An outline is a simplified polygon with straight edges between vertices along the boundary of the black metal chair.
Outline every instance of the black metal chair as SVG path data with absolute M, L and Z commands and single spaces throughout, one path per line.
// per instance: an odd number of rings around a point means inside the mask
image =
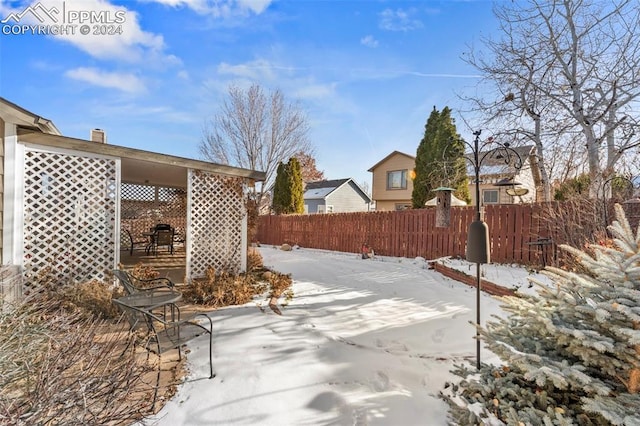
M 117 269 L 113 271 L 114 276 L 117 278 L 124 288 L 126 293 L 130 295 L 142 292 L 156 290 L 160 290 L 164 289 L 169 290 L 176 288 L 174 284 L 170 279 L 166 278 L 142 279 L 136 277 L 123 270 Z
M 195 338 L 209 333 L 208 343 L 209 347 L 209 379 L 214 378 L 215 374 L 213 370 L 212 359 L 213 325 L 212 319 L 206 313 L 199 313 L 184 319 L 172 320 L 157 316 L 148 310 L 128 304 L 126 296 L 113 301 L 123 313 L 130 325 L 132 331 L 146 328 L 146 338 L 143 345 L 149 352 L 154 352 L 160 357 L 163 353 L 173 349 L 178 349 L 179 359 L 182 360 L 182 346 Z M 157 383 L 155 388 L 152 409 L 154 409 L 160 380 L 160 364 L 158 364 Z M 199 316 L 204 316 L 208 321 L 208 327 L 194 320 Z M 171 311 L 180 309 L 172 303 Z
M 149 244 L 149 240 L 147 239 L 138 241 L 134 239 L 130 231 L 125 229 L 124 229 L 122 234 L 121 241 L 125 243 L 129 248 L 129 252 L 132 257 L 135 246 L 144 246 L 145 250 L 146 250 Z
M 158 247 L 166 246 L 169 253 L 173 254 L 174 248 L 174 232 L 173 227 L 169 229 L 157 229 L 154 233 L 152 245 L 152 250 L 157 257 Z

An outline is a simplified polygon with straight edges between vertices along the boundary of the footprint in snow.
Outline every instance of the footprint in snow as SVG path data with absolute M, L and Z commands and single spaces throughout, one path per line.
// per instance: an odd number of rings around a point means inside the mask
M 439 329 L 435 331 L 431 336 L 432 341 L 436 343 L 439 343 L 443 341 L 444 333 L 444 329 Z
M 381 371 L 377 371 L 374 377 L 371 382 L 373 389 L 377 392 L 382 392 L 390 390 L 390 382 L 389 378 L 385 373 Z

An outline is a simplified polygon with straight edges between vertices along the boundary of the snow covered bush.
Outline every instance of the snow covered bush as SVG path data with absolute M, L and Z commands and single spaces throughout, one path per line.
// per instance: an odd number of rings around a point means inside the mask
M 479 372 L 460 366 L 453 372 L 464 379 L 459 384 L 447 384 L 441 395 L 450 404 L 450 420 L 456 424 L 563 425 L 640 425 L 640 230 L 634 234 L 620 205 L 615 205 L 616 219 L 609 228 L 614 245 L 591 245 L 592 255 L 568 246 L 561 247 L 575 256 L 584 268 L 585 273 L 567 272 L 550 266 L 545 272 L 555 283 L 554 289 L 540 284 L 539 297 L 504 297 L 504 308 L 510 315 L 490 321 L 481 333 L 489 349 L 500 357 L 504 366 L 483 365 Z

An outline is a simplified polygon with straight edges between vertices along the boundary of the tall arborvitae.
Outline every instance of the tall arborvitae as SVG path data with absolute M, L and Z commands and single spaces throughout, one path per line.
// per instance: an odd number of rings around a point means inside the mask
M 278 165 L 277 172 L 273 189 L 273 194 L 272 205 L 273 209 L 276 214 L 283 214 L 287 213 L 288 207 L 291 203 L 291 197 L 290 188 L 288 180 L 287 166 L 281 162 Z
M 465 378 L 461 383 L 447 386 L 442 395 L 451 407 L 451 420 L 457 424 L 490 424 L 498 419 L 510 425 L 605 425 L 640 425 L 640 229 L 634 235 L 620 205 L 616 205 L 616 221 L 608 228 L 614 239 L 608 244 L 589 246 L 592 255 L 570 247 L 562 246 L 579 260 L 584 272 L 569 272 L 549 266 L 544 272 L 554 280 L 553 288 L 539 284 L 539 296 L 504 298 L 509 316 L 487 324 L 487 328 L 481 332 L 488 348 L 503 360 L 503 366 L 483 365 L 480 372 L 460 367 L 455 373 Z
M 458 133 L 455 125 L 455 121 L 451 116 L 451 110 L 445 106 L 440 115 L 440 127 L 438 137 L 441 149 L 444 154 L 442 158 L 444 166 L 441 184 L 454 188 L 454 195 L 460 199 L 470 203 L 469 181 L 467 175 L 467 164 L 464 155 L 466 145 Z
M 288 170 L 288 178 L 291 196 L 290 209 L 289 213 L 304 213 L 304 187 L 302 177 L 301 165 L 297 159 L 298 158 L 292 157 L 289 161 L 287 168 Z
M 412 196 L 412 208 L 423 208 L 427 200 L 431 198 L 432 191 L 436 186 L 432 185 L 431 181 L 433 177 L 433 159 L 438 156 L 435 153 L 437 149 L 436 140 L 438 122 L 440 115 L 434 105 L 434 107 L 426 123 L 424 135 L 417 149 L 415 162 L 414 177 Z
M 464 143 L 458 134 L 450 110 L 447 106 L 440 112 L 434 107 L 426 123 L 424 135 L 417 149 L 415 164 L 415 175 L 413 184 L 412 201 L 413 208 L 423 208 L 428 200 L 435 196 L 434 189 L 443 186 L 453 187 L 458 198 L 468 201 L 470 200 L 464 155 Z
M 301 167 L 299 161 L 295 157 L 291 157 L 287 164 L 279 163 L 276 176 L 273 193 L 273 208 L 276 214 L 304 213 L 303 185 Z

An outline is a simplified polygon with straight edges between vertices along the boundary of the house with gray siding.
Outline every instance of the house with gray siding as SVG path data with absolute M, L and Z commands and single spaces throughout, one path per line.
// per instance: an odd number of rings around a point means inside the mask
M 311 214 L 320 213 L 338 213 L 349 212 L 370 211 L 371 199 L 353 179 L 347 177 L 346 179 L 326 180 L 307 183 L 304 194 L 304 199 L 305 213 Z

